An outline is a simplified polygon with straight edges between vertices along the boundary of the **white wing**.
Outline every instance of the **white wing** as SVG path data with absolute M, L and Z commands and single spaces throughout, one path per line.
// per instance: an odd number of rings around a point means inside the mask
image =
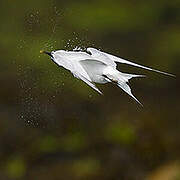
M 58 50 L 58 51 L 53 52 L 53 55 L 56 55 L 54 54 L 59 55 L 62 57 L 66 57 L 64 58 L 70 59 L 74 61 L 79 61 L 85 59 L 91 58 L 91 57 L 88 53 L 84 52 L 69 51 L 62 50 Z
M 56 51 L 57 52 L 53 52 L 53 59 L 52 59 L 56 64 L 65 68 L 66 69 L 70 70 L 73 75 L 79 79 L 83 80 L 84 82 L 94 89 L 99 93 L 102 94 L 102 92 L 90 81 L 92 81 L 87 73 L 83 67 L 77 60 L 77 57 L 75 62 L 75 59 L 74 59 L 76 55 L 72 54 L 65 53 L 64 55 L 59 51 L 60 52 Z M 86 56 L 83 52 L 83 58 L 80 55 L 80 53 L 78 56 L 81 60 L 86 57 Z
M 91 82 L 83 76 L 81 74 L 77 73 L 74 74 L 74 75 L 85 82 L 87 84 L 99 93 L 102 94 L 102 92 Z
M 96 52 L 103 54 L 113 61 L 113 62 L 117 62 L 126 64 L 134 66 L 148 70 L 156 72 L 167 75 L 175 77 L 175 75 L 164 72 L 157 70 L 144 66 L 131 62 L 127 60 L 125 60 L 121 58 L 117 57 L 107 53 L 103 52 L 100 51 L 94 48 L 89 48 L 87 49 L 90 49 L 92 52 L 92 49 L 93 49 L 93 52 L 96 50 Z
M 89 81 L 91 81 L 90 77 L 89 76 L 85 70 L 79 62 L 77 61 L 72 60 L 72 59 L 65 55 L 64 56 L 60 53 L 57 51 L 55 52 L 53 52 L 53 59 L 52 59 L 56 64 L 65 68 L 66 69 L 70 70 L 71 72 L 71 73 L 75 74 L 79 74 L 81 75 Z M 67 54 L 68 56 L 68 53 Z
M 92 59 L 85 59 L 87 60 L 83 60 L 79 61 L 79 62 L 90 76 L 90 77 L 94 75 L 100 75 L 102 76 L 103 75 L 103 71 L 105 67 L 106 69 L 107 65 L 100 61 Z
M 116 68 L 116 66 L 117 66 L 115 62 L 110 59 L 106 54 L 94 48 L 87 48 L 87 52 L 90 52 L 91 54 L 91 59 L 94 59 L 99 61 L 105 64 L 113 67 Z

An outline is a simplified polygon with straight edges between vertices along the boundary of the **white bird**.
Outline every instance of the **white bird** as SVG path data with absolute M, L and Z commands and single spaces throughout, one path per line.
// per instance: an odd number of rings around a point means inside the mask
M 134 66 L 148 70 L 153 71 L 167 75 L 171 76 L 175 76 L 174 75 L 147 67 L 134 63 L 118 57 L 112 55 L 101 51 L 94 48 L 87 48 L 87 52 L 78 51 L 70 51 L 60 50 L 49 52 L 44 51 L 40 51 L 40 53 L 44 53 L 49 55 L 54 62 L 59 66 L 61 66 L 70 71 L 74 76 L 75 77 L 82 80 L 94 89 L 101 94 L 103 93 L 96 87 L 94 83 L 98 83 L 102 84 L 112 82 L 110 83 L 114 83 L 118 86 L 137 101 L 140 105 L 142 105 L 131 92 L 131 89 L 128 84 L 127 84 L 130 79 L 134 77 L 144 77 L 144 75 L 127 74 L 121 72 L 116 69 L 117 65 L 116 62 L 121 63 L 122 63 Z

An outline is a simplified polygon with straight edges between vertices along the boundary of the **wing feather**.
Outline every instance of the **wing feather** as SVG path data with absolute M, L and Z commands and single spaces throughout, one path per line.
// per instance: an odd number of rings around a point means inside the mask
M 88 85 L 99 93 L 102 94 L 102 92 L 91 82 L 83 76 L 81 74 L 77 73 L 74 75 L 83 81 Z
M 64 53 L 63 55 L 61 51 L 59 52 L 55 53 L 54 51 L 52 60 L 59 66 L 61 66 L 70 71 L 71 71 L 72 74 L 79 79 L 81 79 L 83 81 L 99 93 L 102 94 L 102 92 L 90 81 L 92 81 L 89 76 L 88 74 L 82 65 L 78 60 L 76 62 L 72 57 L 71 55 L 71 59 L 68 55 L 68 57 L 65 57 L 67 53 L 65 54 L 64 50 L 63 53 Z M 82 58 L 84 61 L 86 57 L 83 57 L 85 58 Z
M 112 55 L 104 52 L 102 52 L 94 48 L 87 48 L 91 50 L 91 52 L 98 52 L 105 55 L 110 59 L 112 60 L 110 61 L 122 63 L 130 65 L 141 68 L 152 71 L 163 74 L 168 75 L 174 77 L 175 77 L 175 75 L 165 72 L 150 68 L 151 67 L 148 67 L 138 64 L 132 62 L 118 57 Z
M 94 48 L 87 48 L 87 51 L 91 53 L 91 58 L 96 60 L 100 61 L 105 64 L 111 66 L 115 68 L 117 66 L 115 62 L 110 59 L 105 53 L 103 53 L 100 51 Z
M 89 76 L 81 64 L 77 61 L 71 60 L 73 59 L 68 59 L 68 58 L 57 53 L 54 53 L 53 55 L 53 59 L 52 59 L 57 65 L 61 66 L 70 71 L 72 71 L 70 72 L 74 74 L 76 73 L 80 74 L 84 77 L 89 81 L 91 81 L 90 77 Z

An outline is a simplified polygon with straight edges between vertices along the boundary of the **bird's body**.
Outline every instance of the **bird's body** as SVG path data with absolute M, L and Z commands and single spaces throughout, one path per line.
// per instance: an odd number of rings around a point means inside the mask
M 153 71 L 171 76 L 175 76 L 174 75 L 163 72 L 146 67 L 123 59 L 98 50 L 94 48 L 87 48 L 87 52 L 66 51 L 64 50 L 52 51 L 51 53 L 43 52 L 51 56 L 51 59 L 59 66 L 61 66 L 70 71 L 74 76 L 75 77 L 82 80 L 90 86 L 97 91 L 102 94 L 100 90 L 96 87 L 94 83 L 98 83 L 102 84 L 111 82 L 116 84 L 127 93 L 132 97 L 139 103 L 141 104 L 133 95 L 130 88 L 128 84 L 127 84 L 129 80 L 130 79 L 134 77 L 144 77 L 144 75 L 136 75 L 123 73 L 119 71 L 116 69 L 117 65 L 116 62 L 123 63 L 142 68 Z

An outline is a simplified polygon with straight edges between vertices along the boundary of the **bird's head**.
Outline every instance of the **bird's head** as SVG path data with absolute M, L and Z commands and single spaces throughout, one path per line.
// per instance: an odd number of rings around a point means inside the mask
M 46 54 L 50 56 L 52 58 L 53 58 L 52 53 L 53 52 L 49 52 L 42 50 L 40 50 L 41 55 L 42 54 Z

